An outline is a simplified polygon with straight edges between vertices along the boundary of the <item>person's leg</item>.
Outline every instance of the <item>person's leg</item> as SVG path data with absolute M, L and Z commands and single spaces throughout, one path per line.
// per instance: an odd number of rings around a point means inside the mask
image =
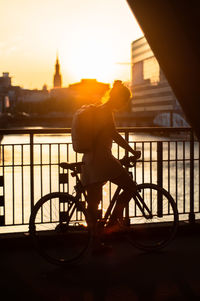
M 86 192 L 87 191 L 88 212 L 91 218 L 91 220 L 93 231 L 93 252 L 97 254 L 103 252 L 107 251 L 106 252 L 111 250 L 111 246 L 109 245 L 105 245 L 101 240 L 101 238 L 98 231 L 98 228 L 96 227 L 97 223 L 97 218 L 98 206 L 100 202 L 102 199 L 102 190 L 103 184 L 99 183 L 98 184 L 94 184 L 87 186 Z
M 87 193 L 87 197 L 88 207 L 87 209 L 91 220 L 92 226 L 95 227 L 97 221 L 97 217 L 98 207 L 99 204 L 102 199 L 102 186 L 104 186 L 100 183 L 97 183 L 89 185 L 86 188 Z
M 132 197 L 132 196 L 136 189 L 136 185 L 135 183 L 129 175 L 129 174 L 125 172 L 120 175 L 120 176 L 116 178 L 110 181 L 122 188 L 123 190 L 118 197 L 117 201 L 110 220 L 111 223 L 115 223 L 118 219 L 121 221 L 123 220 L 123 213 L 124 209 L 128 204 Z

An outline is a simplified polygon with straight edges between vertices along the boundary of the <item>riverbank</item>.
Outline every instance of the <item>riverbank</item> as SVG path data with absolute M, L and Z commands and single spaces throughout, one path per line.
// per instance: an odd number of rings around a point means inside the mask
M 71 128 L 72 124 L 72 116 L 62 115 L 62 113 L 59 117 L 56 115 L 50 115 L 28 117 L 14 118 L 9 117 L 8 119 L 1 120 L 0 125 L 0 129 L 13 129 L 13 130 L 17 129 L 32 128 L 30 129 L 39 128 L 47 128 L 51 129 L 60 128 Z M 141 125 L 136 127 L 134 122 L 125 122 L 117 118 L 116 123 L 117 128 L 129 128 L 127 129 L 134 128 L 138 134 L 139 133 L 144 136 L 147 135 L 148 138 L 149 135 L 170 139 L 176 139 L 180 140 L 181 139 L 190 140 L 191 134 L 190 128 L 181 128 L 161 127 L 149 126 L 151 127 Z M 0 137 L 3 138 L 2 134 Z

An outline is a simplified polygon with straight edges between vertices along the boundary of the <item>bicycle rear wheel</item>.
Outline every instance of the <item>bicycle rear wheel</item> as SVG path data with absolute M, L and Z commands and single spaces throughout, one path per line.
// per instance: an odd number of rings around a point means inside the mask
M 154 184 L 148 183 L 150 184 L 141 184 L 137 186 L 138 190 L 136 196 L 137 200 L 142 204 L 142 199 L 147 206 L 151 214 L 145 209 L 144 210 L 146 217 L 144 217 L 141 211 L 136 204 L 135 200 L 133 198 L 130 202 L 129 205 L 130 227 L 127 233 L 127 237 L 130 242 L 136 247 L 140 249 L 148 251 L 155 250 L 165 247 L 173 238 L 176 233 L 177 228 L 178 224 L 178 214 L 176 205 L 173 199 L 169 193 L 164 189 Z M 142 209 L 145 206 L 141 205 Z
M 78 263 L 80 259 L 82 259 L 89 247 L 91 240 L 91 235 L 90 230 L 87 224 L 88 219 L 86 210 L 80 203 L 75 201 L 75 198 L 67 193 L 62 193 L 56 192 L 44 196 L 37 202 L 32 211 L 29 222 L 29 232 L 33 239 L 38 251 L 45 259 L 54 264 L 67 265 Z

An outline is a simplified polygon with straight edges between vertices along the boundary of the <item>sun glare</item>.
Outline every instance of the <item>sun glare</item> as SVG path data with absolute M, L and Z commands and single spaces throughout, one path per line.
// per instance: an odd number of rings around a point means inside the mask
M 68 60 L 68 56 L 63 53 L 63 57 L 64 67 L 67 70 L 73 70 L 73 77 L 81 79 L 84 78 L 94 78 L 99 81 L 108 82 L 112 82 L 115 77 L 115 64 L 116 60 L 114 54 L 114 50 L 111 45 L 107 43 L 107 47 L 105 47 L 105 41 L 96 40 L 92 39 L 82 39 L 75 43 L 76 45 L 73 46 L 73 56 L 70 56 L 71 60 Z
M 127 3 L 123 0 L 79 0 L 69 1 L 59 0 L 55 1 L 49 0 L 42 1 L 38 0 L 10 0 L 8 1 L 2 1 L 1 9 L 2 13 L 0 20 L 1 28 L 4 28 L 1 34 L 0 49 L 0 54 L 2 58 L 0 69 L 0 74 L 5 71 L 9 71 L 12 77 L 12 82 L 16 85 L 24 86 L 26 88 L 42 88 L 44 84 L 47 84 L 48 88 L 52 88 L 55 67 L 56 53 L 58 51 L 63 86 L 67 86 L 84 78 L 94 78 L 101 82 L 112 83 L 114 79 L 130 80 L 130 65 L 117 64 L 117 62 L 130 62 L 130 56 L 131 42 L 142 35 L 137 23 L 133 16 Z

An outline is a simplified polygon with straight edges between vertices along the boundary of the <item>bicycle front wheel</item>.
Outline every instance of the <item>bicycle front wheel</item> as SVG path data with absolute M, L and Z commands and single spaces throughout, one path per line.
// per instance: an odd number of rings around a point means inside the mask
M 159 249 L 165 247 L 173 238 L 175 236 L 178 224 L 178 214 L 176 205 L 171 195 L 164 189 L 154 184 L 148 183 L 146 184 L 141 184 L 137 186 L 136 200 L 132 199 L 129 205 L 130 227 L 127 233 L 127 237 L 130 242 L 136 247 L 142 250 L 150 251 Z M 141 205 L 142 211 L 137 205 L 137 201 Z M 145 209 L 144 202 L 147 207 Z
M 68 265 L 77 263 L 81 259 L 88 249 L 91 239 L 91 235 L 89 227 L 87 225 L 87 212 L 83 205 L 82 207 L 80 202 L 76 202 L 75 198 L 67 193 L 54 192 L 44 196 L 37 202 L 32 211 L 29 222 L 29 232 L 33 239 L 38 251 L 45 259 L 54 264 Z

